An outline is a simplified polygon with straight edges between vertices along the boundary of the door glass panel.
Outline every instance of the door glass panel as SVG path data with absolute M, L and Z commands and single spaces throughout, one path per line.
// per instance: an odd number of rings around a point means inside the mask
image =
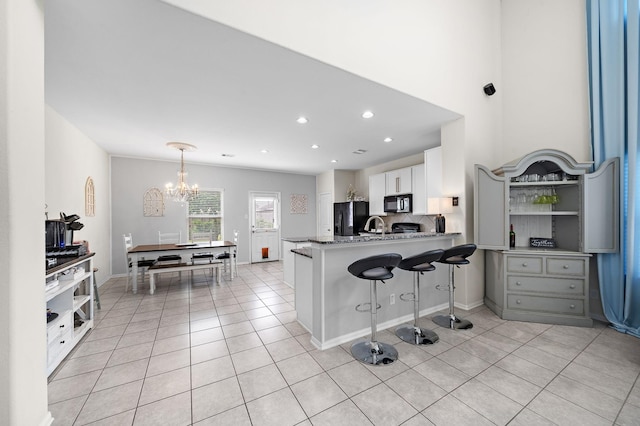
M 256 197 L 254 200 L 254 225 L 256 230 L 270 230 L 278 228 L 277 217 L 275 213 L 277 210 L 277 199 L 270 197 Z

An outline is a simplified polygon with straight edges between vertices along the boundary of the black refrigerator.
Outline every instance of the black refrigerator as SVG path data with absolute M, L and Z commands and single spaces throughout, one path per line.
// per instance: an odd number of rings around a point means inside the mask
M 350 202 L 334 203 L 334 235 L 339 236 L 350 236 L 357 235 L 364 230 L 364 226 L 369 216 L 369 203 L 365 201 L 352 201 Z

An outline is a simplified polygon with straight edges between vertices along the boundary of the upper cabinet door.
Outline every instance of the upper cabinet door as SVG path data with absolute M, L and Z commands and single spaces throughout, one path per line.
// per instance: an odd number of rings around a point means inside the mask
M 507 178 L 494 175 L 489 169 L 481 165 L 475 165 L 474 208 L 474 234 L 475 244 L 482 249 L 504 250 L 508 249 L 508 204 L 506 199 L 507 189 Z
M 412 181 L 411 166 L 406 168 L 390 171 L 385 173 L 386 177 L 386 195 L 392 195 L 407 194 L 412 192 Z
M 584 222 L 584 242 L 583 251 L 589 253 L 600 253 L 617 252 L 619 248 L 619 178 L 620 172 L 619 158 L 614 158 L 606 161 L 593 173 L 584 175 L 584 195 L 583 200 Z
M 385 183 L 385 173 L 370 175 L 369 178 L 369 211 L 370 215 L 386 216 L 384 209 Z
M 418 164 L 420 165 L 413 166 L 411 171 L 412 175 L 412 192 L 413 196 L 412 203 L 412 215 L 427 215 L 427 198 L 426 183 L 425 164 Z

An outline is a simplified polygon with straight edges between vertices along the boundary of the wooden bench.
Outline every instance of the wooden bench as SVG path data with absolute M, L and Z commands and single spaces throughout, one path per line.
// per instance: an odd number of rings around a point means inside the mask
M 219 261 L 214 261 L 209 263 L 184 263 L 162 264 L 155 264 L 149 267 L 147 272 L 150 280 L 150 294 L 154 294 L 155 290 L 155 274 L 171 272 L 177 272 L 190 271 L 206 269 L 216 270 L 216 282 L 220 283 L 221 277 L 221 269 L 218 267 L 223 263 Z

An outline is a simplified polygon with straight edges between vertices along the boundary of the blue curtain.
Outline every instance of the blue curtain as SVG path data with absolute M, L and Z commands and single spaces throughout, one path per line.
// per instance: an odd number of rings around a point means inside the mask
M 613 327 L 620 331 L 640 337 L 640 193 L 640 166 L 638 162 L 639 137 L 638 130 L 639 114 L 640 0 L 587 0 L 587 24 L 591 130 L 593 158 L 596 167 L 610 157 L 621 157 L 621 180 L 620 253 L 598 255 L 599 281 L 604 314 Z

